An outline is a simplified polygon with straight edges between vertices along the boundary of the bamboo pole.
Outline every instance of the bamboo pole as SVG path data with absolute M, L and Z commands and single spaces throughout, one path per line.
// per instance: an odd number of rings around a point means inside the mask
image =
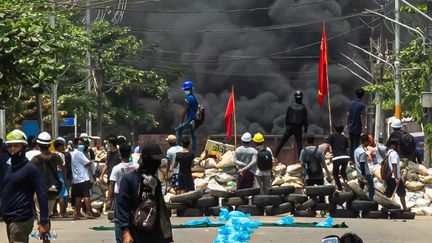
M 234 89 L 234 85 L 232 85 L 233 100 L 234 114 L 233 113 L 234 119 L 234 138 L 235 146 L 237 149 L 237 130 L 236 113 L 235 96 Z
M 330 91 L 330 87 L 328 77 L 327 78 L 327 95 L 328 103 L 329 120 L 330 134 L 332 134 L 332 130 L 333 126 L 332 121 L 332 111 L 331 106 Z

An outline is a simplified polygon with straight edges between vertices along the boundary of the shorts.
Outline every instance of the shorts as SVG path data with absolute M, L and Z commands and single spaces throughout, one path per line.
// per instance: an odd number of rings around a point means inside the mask
M 28 243 L 29 241 L 29 236 L 31 233 L 33 228 L 34 220 L 33 218 L 28 219 L 28 220 L 20 222 L 12 222 L 6 225 L 7 231 L 7 235 L 10 243 L 11 242 L 19 242 Z
M 391 178 L 393 179 L 386 181 L 386 188 L 385 195 L 390 198 L 392 197 L 396 187 L 396 183 L 395 179 Z M 406 190 L 403 182 L 401 181 L 399 185 L 396 190 L 396 192 L 399 197 L 405 197 L 406 195 Z
M 177 173 L 173 173 L 171 179 L 172 187 L 175 189 L 173 190 L 178 190 L 179 188 L 179 174 Z
M 83 198 L 90 197 L 90 191 L 91 185 L 90 181 L 83 181 L 85 182 L 74 184 L 72 186 L 72 194 L 73 194 L 75 198 Z

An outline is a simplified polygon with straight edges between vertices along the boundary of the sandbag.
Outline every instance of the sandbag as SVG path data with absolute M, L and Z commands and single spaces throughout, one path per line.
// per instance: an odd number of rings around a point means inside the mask
M 425 207 L 430 205 L 430 200 L 422 198 L 418 199 L 417 199 L 415 203 L 416 207 Z
M 200 162 L 200 166 L 207 169 L 211 168 L 215 168 L 217 163 L 216 164 L 216 160 L 213 158 L 209 158 Z
M 281 185 L 285 183 L 284 179 L 282 177 L 278 176 L 273 180 L 272 185 L 272 186 Z
M 223 191 L 227 191 L 227 189 L 219 184 L 220 183 L 217 183 L 215 179 L 210 179 L 208 183 L 207 188 L 211 190 Z
M 235 166 L 231 166 L 233 167 L 226 167 L 222 169 L 222 171 L 230 175 L 232 175 L 237 174 L 237 170 Z
M 283 163 L 279 163 L 273 167 L 273 172 L 275 175 L 279 175 L 283 173 L 286 169 L 286 165 L 282 164 Z
M 199 178 L 198 178 L 194 180 L 195 188 L 195 190 L 205 190 L 207 188 L 208 182 L 207 180 Z
M 301 189 L 304 188 L 304 184 L 302 183 L 285 183 L 280 186 L 293 186 L 297 189 Z
M 425 196 L 427 196 L 431 201 L 432 199 L 432 188 L 428 187 L 425 187 Z
M 385 187 L 383 183 L 379 182 L 378 182 L 374 183 L 375 190 L 376 189 L 380 191 L 385 191 Z
M 235 180 L 235 177 L 226 173 L 222 172 L 218 172 L 220 173 L 217 173 L 216 178 L 215 178 L 218 183 L 227 183 L 227 182 Z
M 291 165 L 287 166 L 286 171 L 288 174 L 295 173 L 301 173 L 303 172 L 303 168 L 300 163 L 298 163 Z
M 357 177 L 357 171 L 353 171 L 355 170 L 351 171 L 351 172 L 347 174 L 347 177 L 348 181 L 355 180 Z
M 172 193 L 170 193 L 169 192 L 165 195 L 164 196 L 164 201 L 166 202 L 170 202 L 171 197 L 176 195 Z
M 195 172 L 204 172 L 205 170 L 205 168 L 200 166 L 201 165 L 196 165 L 190 169 L 192 170 L 190 171 Z
M 380 170 L 381 170 L 381 166 L 379 165 L 376 166 L 372 169 L 371 174 L 380 181 L 382 181 Z
M 425 176 L 429 175 L 428 174 L 428 170 L 424 165 L 420 164 L 418 167 L 417 172 L 422 175 Z
M 284 182 L 287 183 L 303 183 L 302 179 L 298 177 L 288 176 L 290 175 L 285 175 L 283 178 Z
M 192 172 L 192 176 L 195 180 L 195 178 L 204 178 L 205 174 L 202 172 L 194 172 L 193 174 Z
M 432 176 L 427 175 L 429 176 L 427 176 L 419 175 L 420 181 L 424 184 L 432 184 Z
M 406 181 L 405 187 L 409 190 L 414 191 L 418 191 L 423 189 L 424 188 L 424 184 L 420 182 L 412 181 L 408 181 L 407 183 Z
M 431 216 L 432 214 L 432 207 L 423 207 L 421 208 L 420 208 L 424 215 L 426 215 Z
M 231 167 L 237 165 L 234 162 L 234 152 L 232 151 L 227 151 L 222 157 L 220 162 L 216 164 L 217 168 L 220 168 Z

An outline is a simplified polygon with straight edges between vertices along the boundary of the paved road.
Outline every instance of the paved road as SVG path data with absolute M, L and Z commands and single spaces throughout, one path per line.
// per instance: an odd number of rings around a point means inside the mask
M 349 227 L 348 229 L 328 229 L 306 228 L 260 228 L 253 234 L 250 243 L 285 242 L 295 243 L 318 242 L 325 236 L 334 234 L 341 235 L 347 232 L 352 232 L 356 233 L 367 243 L 375 242 L 390 243 L 400 242 L 401 243 L 412 242 L 429 243 L 432 238 L 432 217 L 419 217 L 413 221 L 376 220 L 362 219 L 335 219 L 335 223 L 340 223 L 344 220 Z M 53 222 L 54 228 L 57 231 L 59 238 L 56 242 L 61 243 L 67 243 L 86 242 L 90 243 L 107 242 L 114 242 L 114 231 L 98 231 L 90 230 L 89 227 L 100 226 L 113 226 L 105 218 L 100 219 L 73 221 L 57 221 Z M 217 228 L 200 228 L 196 229 L 173 229 L 175 241 L 181 243 L 212 243 L 217 233 Z M 5 225 L 2 221 L 0 224 L 0 243 L 7 242 L 6 237 Z M 307 222 L 322 221 L 322 218 L 296 218 L 296 222 Z M 280 217 L 257 217 L 255 218 L 267 222 L 274 222 L 280 219 Z M 172 222 L 176 224 L 185 222 L 194 218 L 179 218 L 173 217 Z M 36 243 L 41 241 L 31 240 L 31 243 Z

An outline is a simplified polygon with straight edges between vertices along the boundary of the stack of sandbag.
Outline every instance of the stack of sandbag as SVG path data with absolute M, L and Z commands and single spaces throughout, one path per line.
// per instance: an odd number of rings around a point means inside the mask
M 90 198 L 91 203 L 91 207 L 98 210 L 101 210 L 106 200 L 106 195 L 108 188 L 108 187 L 105 183 L 101 183 L 98 185 L 94 184 L 91 189 L 92 193 L 91 197 Z
M 287 166 L 285 175 L 283 178 L 284 184 L 283 182 L 282 186 L 293 186 L 297 189 L 301 189 L 304 188 L 303 175 L 303 168 L 300 163 L 296 163 L 298 164 L 295 164 Z

